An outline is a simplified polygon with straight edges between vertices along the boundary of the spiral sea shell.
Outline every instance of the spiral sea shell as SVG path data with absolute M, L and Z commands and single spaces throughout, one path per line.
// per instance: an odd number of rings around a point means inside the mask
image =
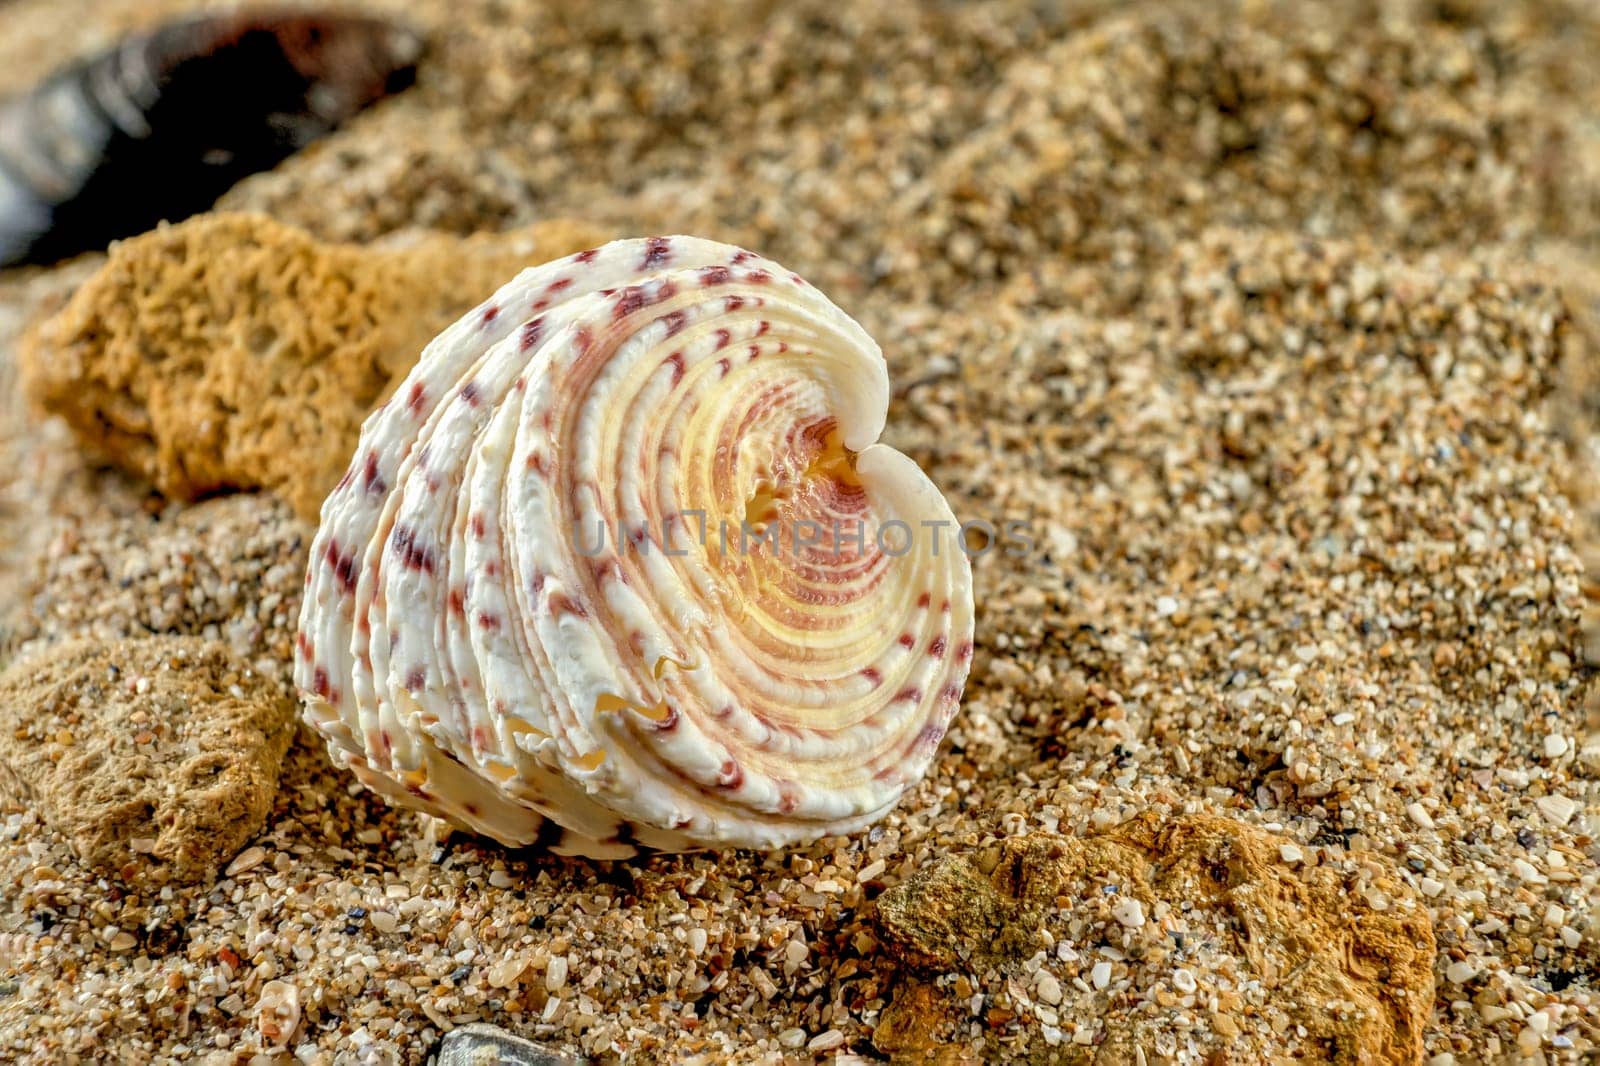
M 527 270 L 433 341 L 390 401 L 367 421 L 347 476 L 325 502 L 308 575 L 295 666 L 308 720 L 327 740 L 333 757 L 377 792 L 512 844 L 538 843 L 558 853 L 604 857 L 720 846 L 769 848 L 859 829 L 884 815 L 925 772 L 956 709 L 972 653 L 971 574 L 948 503 L 912 460 L 876 441 L 885 425 L 889 386 L 882 353 L 859 325 L 797 275 L 741 249 L 685 236 L 620 241 Z

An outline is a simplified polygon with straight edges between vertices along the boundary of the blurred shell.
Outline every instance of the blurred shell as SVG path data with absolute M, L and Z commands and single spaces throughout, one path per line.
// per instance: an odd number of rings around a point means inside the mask
M 573 1059 L 550 1051 L 527 1039 L 517 1036 L 498 1026 L 479 1022 L 455 1028 L 443 1038 L 438 1049 L 434 1066 L 576 1066 Z
M 353 16 L 261 11 L 246 11 L 174 22 L 126 37 L 114 48 L 62 68 L 28 92 L 0 103 L 0 265 L 51 262 L 204 210 L 242 177 L 271 167 L 371 103 L 410 84 L 422 45 L 416 34 L 380 20 Z

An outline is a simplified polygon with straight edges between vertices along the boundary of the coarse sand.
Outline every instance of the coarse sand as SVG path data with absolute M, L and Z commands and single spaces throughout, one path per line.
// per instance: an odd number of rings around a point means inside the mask
M 977 651 L 963 707 L 935 769 L 899 810 L 868 833 L 779 854 L 692 855 L 606 864 L 507 850 L 387 807 L 330 766 L 319 744 L 296 742 L 267 829 L 206 886 L 145 891 L 95 877 L 34 811 L 13 803 L 0 817 L 0 1057 L 32 1061 L 420 1061 L 445 1029 L 482 1019 L 600 1061 L 877 1061 L 920 1044 L 905 1022 L 923 1000 L 944 1062 L 1355 1062 L 1340 1025 L 1305 1024 L 1308 1003 L 1362 1025 L 1421 1006 L 1420 1061 L 1587 1063 L 1600 1050 L 1600 709 L 1587 561 L 1600 566 L 1595 380 L 1600 237 L 1600 11 L 1574 2 L 927 3 L 392 0 L 347 5 L 401 15 L 430 36 L 417 87 L 223 198 L 334 240 L 367 241 L 416 226 L 466 233 L 565 217 L 638 234 L 687 232 L 748 245 L 800 272 L 858 318 L 884 347 L 896 389 L 885 440 L 923 463 L 962 518 L 1024 523 L 1030 550 L 976 561 Z M 308 526 L 266 494 L 166 506 L 145 486 L 98 468 L 61 424 L 29 417 L 15 391 L 14 343 L 31 315 L 61 303 L 98 261 L 0 275 L 0 648 L 6 656 L 72 638 L 194 633 L 223 641 L 263 676 L 285 681 Z M 914 976 L 875 900 L 930 899 L 924 881 L 1120 826 L 1138 818 L 1138 877 L 1159 880 L 1163 845 L 1199 824 L 1214 848 L 1239 824 L 1238 892 L 1186 899 L 1177 881 L 1146 894 L 1079 864 L 1008 944 Z M 0 89 L 16 88 L 140 20 L 197 6 L 180 0 L 13 0 L 0 4 Z M 1398 957 L 1348 960 L 1360 993 L 1345 1003 L 1241 934 L 1264 914 L 1329 929 L 1353 915 L 1394 923 L 1409 953 L 1432 925 L 1432 975 Z M 1295 906 L 1249 912 L 1259 885 Z

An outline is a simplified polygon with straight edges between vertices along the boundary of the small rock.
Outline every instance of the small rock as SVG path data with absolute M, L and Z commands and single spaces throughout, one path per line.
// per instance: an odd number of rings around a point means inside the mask
M 754 967 L 749 970 L 749 978 L 764 999 L 772 1000 L 781 990 L 764 968 Z
M 1280 845 L 1279 852 L 1280 858 L 1286 863 L 1292 864 L 1300 862 L 1303 858 L 1303 851 L 1298 845 L 1291 843 Z
M 1040 969 L 1035 978 L 1035 991 L 1039 999 L 1045 1003 L 1053 1006 L 1061 1004 L 1063 997 L 1063 991 L 1058 981 L 1049 971 Z
M 229 864 L 225 870 L 225 875 L 229 877 L 235 876 L 259 866 L 266 859 L 266 850 L 260 846 L 253 846 L 238 854 Z
M 225 646 L 196 637 L 153 636 L 113 641 L 76 641 L 50 647 L 13 665 L 0 679 L 0 761 L 21 798 L 70 843 L 76 853 L 100 874 L 140 881 L 202 881 L 215 876 L 230 856 L 261 829 L 277 794 L 279 777 L 294 728 L 294 707 L 283 691 L 236 660 Z M 248 851 L 234 860 L 244 868 L 256 861 Z
M 1446 970 L 1446 977 L 1451 983 L 1459 985 L 1464 984 L 1477 975 L 1478 969 L 1471 962 L 1459 960 L 1450 964 Z
M 830 1029 L 812 1038 L 808 1043 L 806 1048 L 814 1053 L 836 1049 L 844 1045 L 846 1037 L 839 1029 Z
M 1514 1015 L 1511 1009 L 1500 1004 L 1488 1003 L 1479 1006 L 1479 1015 L 1483 1022 L 1490 1025 L 1494 1025 Z
M 1110 911 L 1127 929 L 1150 924 L 1147 908 L 1182 910 L 1187 923 L 1241 924 L 1237 960 L 1240 972 L 1275 985 L 1276 1004 L 1316 1039 L 1349 1051 L 1351 1061 L 1418 1061 L 1423 1053 L 1422 1034 L 1434 1001 L 1436 951 L 1431 919 L 1419 896 L 1392 865 L 1375 859 L 1357 869 L 1338 862 L 1286 867 L 1284 848 L 1301 847 L 1282 835 L 1211 814 L 1164 818 L 1151 811 L 1087 837 L 1037 833 L 1010 837 L 976 859 L 950 855 L 908 877 L 876 899 L 880 942 L 908 970 L 873 1034 L 874 1046 L 893 1057 L 943 1047 L 969 1018 L 985 1018 L 992 1025 L 1008 1012 L 981 995 L 940 988 L 942 974 L 979 972 L 991 966 L 1024 967 L 1041 951 L 1041 928 L 1091 924 L 1103 914 L 1105 891 L 1085 892 L 1087 885 L 1117 886 Z M 1090 1027 L 1079 1023 L 1071 1039 L 1132 1047 L 1138 1041 L 1117 1011 Z M 1237 1005 L 1205 1005 L 1218 1033 L 1257 1025 Z M 1117 956 L 1108 948 L 1081 978 L 1095 991 L 1112 986 Z M 1190 971 L 1174 974 L 1172 986 L 1187 996 L 1201 981 Z M 1035 965 L 1031 987 L 1044 1012 L 1049 983 Z M 1317 972 L 1316 982 L 1293 984 L 1282 979 L 1290 972 Z M 1367 966 L 1368 958 L 1385 959 L 1381 969 Z
M 883 942 L 891 955 L 912 966 L 933 971 L 948 971 L 960 967 L 963 961 L 988 954 L 995 947 L 1005 914 L 1005 903 L 989 879 L 964 858 L 942 862 L 882 894 L 876 902 L 878 922 Z
M 522 955 L 511 955 L 493 964 L 487 969 L 486 976 L 491 987 L 500 988 L 510 988 L 516 983 L 529 964 L 528 958 Z
M 967 1021 L 983 1014 L 985 997 L 977 992 L 965 998 L 935 986 L 933 982 L 909 975 L 898 983 L 891 1002 L 882 1010 L 872 1034 L 873 1046 L 894 1061 L 927 1061 L 938 1049 L 945 1047 Z
M 1122 897 L 1112 908 L 1113 917 L 1122 925 L 1131 928 L 1141 928 L 1145 923 L 1145 916 L 1142 905 L 1139 900 L 1129 897 Z
M 300 994 L 296 985 L 282 980 L 272 980 L 263 985 L 257 1002 L 258 1026 L 264 1040 L 272 1047 L 283 1047 L 289 1043 L 299 1026 L 301 1018 Z
M 550 992 L 558 992 L 565 986 L 569 971 L 569 963 L 566 955 L 556 955 L 550 959 L 546 972 L 545 988 Z
M 1576 812 L 1578 805 L 1574 800 L 1560 794 L 1552 794 L 1538 798 L 1534 804 L 1548 823 L 1557 828 L 1565 826 Z

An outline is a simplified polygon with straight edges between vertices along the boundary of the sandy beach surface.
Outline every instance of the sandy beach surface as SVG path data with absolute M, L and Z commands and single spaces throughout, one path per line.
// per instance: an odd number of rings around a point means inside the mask
M 626 234 L 694 233 L 759 249 L 823 289 L 882 343 L 895 389 L 885 440 L 919 460 L 964 518 L 1023 523 L 1031 548 L 976 560 L 977 648 L 962 710 L 929 777 L 870 832 L 794 850 L 591 862 L 507 849 L 387 806 L 335 769 L 309 735 L 295 742 L 266 830 L 208 884 L 145 891 L 96 877 L 28 804 L 0 805 L 0 1058 L 22 1061 L 420 1062 L 445 1030 L 482 1019 L 600 1062 L 873 1061 L 1151 1063 L 1593 1061 L 1600 1048 L 1600 697 L 1587 561 L 1600 562 L 1595 373 L 1600 348 L 1600 10 L 1582 3 L 833 3 L 398 1 L 354 4 L 409 20 L 431 40 L 416 86 L 223 198 L 333 241 L 369 242 L 424 227 L 462 234 L 572 218 Z M 169 506 L 27 410 L 13 385 L 17 336 L 102 260 L 0 273 L 0 647 L 7 659 L 74 636 L 209 635 L 286 688 L 309 526 L 264 493 Z M 177 0 L 11 0 L 0 4 L 0 90 L 9 90 L 159 14 L 196 8 Z

